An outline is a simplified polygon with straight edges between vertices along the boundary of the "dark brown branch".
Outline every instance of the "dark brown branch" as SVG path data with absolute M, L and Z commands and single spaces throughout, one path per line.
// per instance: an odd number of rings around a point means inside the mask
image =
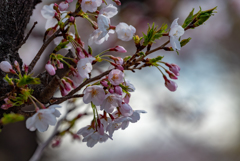
M 80 90 L 86 85 L 92 82 L 100 79 L 110 73 L 111 70 L 107 70 L 109 71 L 106 71 L 103 73 L 95 77 L 88 79 L 85 81 L 79 86 L 73 90 L 67 95 L 63 97 L 59 100 L 53 103 L 55 104 L 59 104 L 67 100 L 72 97 L 72 95 L 79 91 Z

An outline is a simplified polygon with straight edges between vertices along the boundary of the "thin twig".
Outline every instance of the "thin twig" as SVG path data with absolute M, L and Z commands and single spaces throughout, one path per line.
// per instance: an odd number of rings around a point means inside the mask
M 80 90 L 86 85 L 89 83 L 97 80 L 110 73 L 111 70 L 107 70 L 109 71 L 106 71 L 103 73 L 97 76 L 90 79 L 88 79 L 85 81 L 79 86 L 73 90 L 67 95 L 63 97 L 61 97 L 63 98 L 53 103 L 54 104 L 59 104 L 63 102 L 73 95 L 74 94 Z
M 46 48 L 56 36 L 58 33 L 59 35 L 60 29 L 59 29 L 44 43 L 32 61 L 29 66 L 28 70 L 29 74 L 33 69 L 37 62 L 40 58 L 42 54 Z
M 38 21 L 34 22 L 34 24 L 24 39 L 14 50 L 16 50 L 20 48 L 23 44 L 25 44 L 30 35 L 38 22 L 36 22 Z

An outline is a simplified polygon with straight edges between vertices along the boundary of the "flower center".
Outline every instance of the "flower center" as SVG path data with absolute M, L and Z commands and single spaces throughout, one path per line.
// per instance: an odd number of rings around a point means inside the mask
M 173 35 L 177 37 L 178 37 L 178 29 Z
M 119 79 L 118 74 L 113 74 L 112 80 L 115 81 Z
M 107 96 L 107 101 L 111 104 L 113 101 L 113 99 L 110 95 L 108 98 Z
M 40 121 L 42 118 L 42 113 L 40 113 L 37 115 Z
M 92 1 L 86 1 L 85 4 L 87 5 L 88 4 L 92 5 Z
M 99 92 L 95 89 L 92 89 L 91 94 L 92 97 L 95 97 L 98 93 Z

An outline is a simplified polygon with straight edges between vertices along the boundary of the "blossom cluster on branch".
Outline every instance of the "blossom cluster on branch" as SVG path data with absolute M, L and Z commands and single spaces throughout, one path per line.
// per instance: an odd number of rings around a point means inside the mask
M 32 131 L 36 130 L 43 132 L 47 130 L 50 125 L 55 126 L 57 122 L 57 117 L 60 117 L 60 112 L 55 108 L 61 108 L 60 103 L 68 100 L 74 104 L 76 98 L 82 98 L 83 102 L 91 106 L 93 113 L 93 118 L 89 125 L 81 128 L 75 133 L 74 128 L 75 123 L 87 113 L 79 113 L 73 120 L 64 119 L 68 125 L 66 129 L 60 130 L 55 134 L 55 141 L 53 146 L 58 145 L 62 137 L 66 134 L 72 135 L 74 139 L 79 139 L 79 135 L 83 137 L 83 142 L 87 142 L 87 146 L 92 147 L 97 143 L 101 143 L 113 138 L 113 133 L 120 129 L 125 130 L 129 125 L 129 123 L 136 123 L 140 118 L 140 114 L 147 112 L 144 110 L 134 110 L 130 105 L 131 94 L 135 91 L 134 85 L 126 79 L 124 71 L 129 70 L 133 72 L 146 67 L 156 67 L 162 75 L 167 89 L 175 92 L 178 86 L 173 80 L 178 79 L 180 67 L 176 64 L 163 61 L 163 56 L 158 56 L 151 59 L 147 56 L 159 50 L 172 51 L 179 52 L 183 46 L 187 44 L 191 38 L 185 39 L 181 38 L 186 30 L 195 28 L 203 24 L 214 12 L 215 8 L 204 11 L 201 10 L 195 14 L 193 9 L 185 20 L 183 25 L 178 24 L 178 17 L 173 21 L 169 29 L 167 25 L 163 24 L 160 28 L 154 24 L 148 28 L 148 31 L 140 38 L 136 33 L 136 28 L 123 22 L 121 22 L 115 26 L 111 24 L 111 20 L 118 12 L 117 7 L 112 4 L 108 4 L 103 0 L 77 0 L 75 11 L 68 11 L 69 5 L 74 5 L 72 0 L 61 1 L 63 2 L 42 6 L 41 14 L 46 20 L 44 41 L 43 45 L 29 66 L 25 65 L 21 68 L 16 60 L 13 66 L 7 61 L 0 62 L 0 69 L 6 73 L 5 80 L 12 87 L 12 91 L 3 97 L 5 104 L 1 105 L 2 109 L 7 110 L 25 104 L 33 104 L 35 108 L 35 112 L 26 120 L 26 127 Z M 31 72 L 46 47 L 54 39 L 56 46 L 49 55 L 49 59 L 45 65 L 46 73 L 56 84 L 61 93 L 62 97 L 58 98 L 52 97 L 47 100 L 48 103 L 39 101 L 38 95 L 34 94 L 34 86 L 41 84 L 41 79 L 37 77 L 33 77 Z M 124 54 L 128 51 L 122 46 L 116 46 L 105 50 L 100 53 L 96 53 L 92 50 L 91 45 L 95 44 L 99 45 L 103 43 L 107 43 L 110 35 L 116 32 L 117 38 L 123 41 L 130 41 L 136 48 L 136 52 L 129 57 Z M 83 18 L 91 24 L 93 30 L 88 40 L 82 40 L 76 22 L 77 18 Z M 108 70 L 93 77 L 92 71 L 97 64 L 105 60 L 109 65 Z M 4 116 L 0 123 L 4 125 L 13 122 L 21 120 L 20 115 L 14 115 L 10 114 Z M 169 40 L 157 48 L 152 49 L 152 44 L 162 37 L 168 37 Z M 58 53 L 63 49 L 69 49 L 74 54 L 71 56 L 64 56 Z M 57 71 L 63 69 L 68 69 L 65 75 L 60 77 Z M 110 54 L 114 52 L 122 53 L 123 57 L 116 57 Z M 50 86 L 46 86 L 54 93 L 56 89 Z M 117 5 L 121 4 L 119 0 L 112 0 Z M 76 93 L 84 89 L 80 95 Z M 75 32 L 69 32 L 72 27 Z M 66 113 L 67 115 L 75 109 Z

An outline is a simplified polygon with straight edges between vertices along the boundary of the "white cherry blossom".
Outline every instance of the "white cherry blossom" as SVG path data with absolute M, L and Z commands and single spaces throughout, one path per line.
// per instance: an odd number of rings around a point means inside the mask
M 93 102 L 93 104 L 97 105 L 95 106 L 101 105 L 105 97 L 105 91 L 104 91 L 102 86 L 98 85 L 93 85 L 95 86 L 90 86 L 85 89 L 83 93 L 84 94 L 83 98 L 83 102 L 86 104 L 91 103 L 89 102 Z
M 91 12 L 95 12 L 97 10 L 97 6 L 98 7 L 102 4 L 102 0 L 82 0 L 81 4 L 82 10 L 83 12 L 87 12 L 87 11 Z
M 115 85 L 119 85 L 120 83 L 124 82 L 124 74 L 121 70 L 117 69 L 113 69 L 109 74 L 108 76 L 108 80 L 109 80 L 111 84 Z
M 31 131 L 33 131 L 37 129 L 38 131 L 43 132 L 47 130 L 49 126 L 49 125 L 53 125 L 53 127 L 56 123 L 57 122 L 56 117 L 58 117 L 62 114 L 57 110 L 54 108 L 58 108 L 62 107 L 58 105 L 53 105 L 46 109 L 41 109 L 36 112 L 33 116 L 27 119 L 26 123 L 26 127 Z
M 118 13 L 117 8 L 118 7 L 116 7 L 111 4 L 109 4 L 109 5 L 104 7 L 100 10 L 99 14 L 101 14 L 109 18 L 112 18 L 114 16 Z
M 97 19 L 98 27 L 98 28 L 101 32 L 99 36 L 98 35 L 98 40 L 102 39 L 103 38 L 108 34 L 110 26 L 110 19 L 107 17 L 101 14 L 100 14 Z
M 179 50 L 181 49 L 180 40 L 179 42 L 179 37 L 181 37 L 184 33 L 184 28 L 183 30 L 182 26 L 178 25 L 177 21 L 178 21 L 179 18 L 178 18 L 174 20 L 171 25 L 171 29 L 169 33 L 171 46 L 172 46 L 173 50 L 176 51 L 176 49 Z
M 116 94 L 112 94 L 108 93 L 105 97 L 105 99 L 101 105 L 101 108 L 99 109 L 104 110 L 108 113 L 112 113 L 115 108 L 119 106 L 122 100 L 121 96 L 120 96 Z
M 92 70 L 92 61 L 96 59 L 93 57 L 89 57 L 91 58 L 84 58 L 78 61 L 77 68 L 79 75 L 83 78 L 89 78 L 89 74 Z
M 108 40 L 109 36 L 109 34 L 113 34 L 116 32 L 113 30 L 109 30 L 108 32 L 103 38 L 99 39 L 98 38 L 100 34 L 101 36 L 102 31 L 99 29 L 95 30 L 94 30 L 92 34 L 91 34 L 89 39 L 88 40 L 88 44 L 91 45 L 94 43 L 98 44 L 102 44 L 103 42 Z
M 133 37 L 134 33 L 135 35 L 136 30 L 132 25 L 128 25 L 125 23 L 119 23 L 116 27 L 116 32 L 119 40 L 120 39 L 123 41 L 130 41 Z

